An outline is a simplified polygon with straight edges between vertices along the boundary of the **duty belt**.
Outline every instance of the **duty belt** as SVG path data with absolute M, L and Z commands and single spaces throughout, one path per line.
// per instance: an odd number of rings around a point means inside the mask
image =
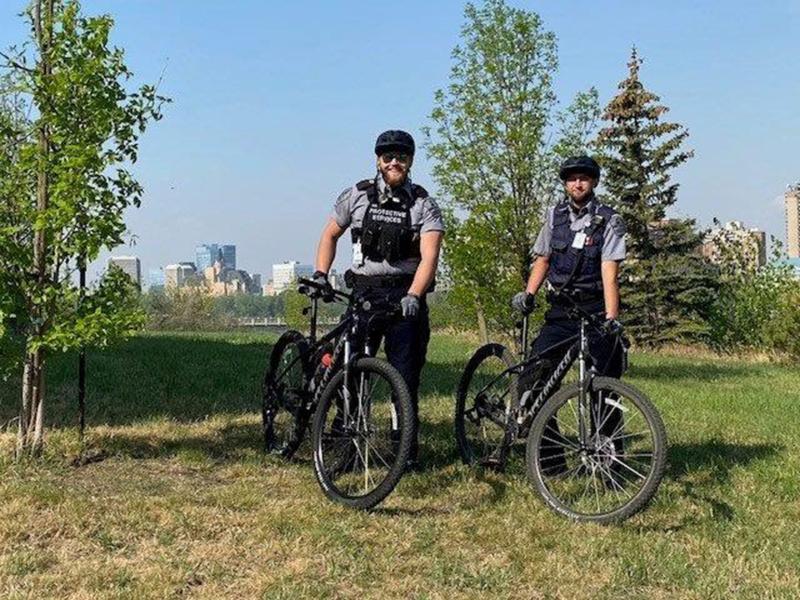
M 565 290 L 561 292 L 561 294 L 569 297 L 577 304 L 584 304 L 599 301 L 603 299 L 603 294 L 602 290 Z M 547 295 L 547 301 L 554 305 L 566 305 L 570 302 L 564 298 L 559 297 L 556 293 L 551 291 Z
M 352 281 L 352 287 L 357 288 L 389 288 L 406 287 L 410 286 L 415 276 L 410 274 L 386 275 L 362 275 L 351 273 Z

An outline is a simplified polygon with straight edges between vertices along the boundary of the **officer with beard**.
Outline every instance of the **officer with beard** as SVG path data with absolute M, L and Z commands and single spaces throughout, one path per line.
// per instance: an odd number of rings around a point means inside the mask
M 432 289 L 444 230 L 444 223 L 438 206 L 424 188 L 411 182 L 410 174 L 416 146 L 411 135 L 403 131 L 389 130 L 379 135 L 374 148 L 377 162 L 377 173 L 374 178 L 363 180 L 344 190 L 337 199 L 333 212 L 321 235 L 316 257 L 314 278 L 317 283 L 327 284 L 327 275 L 335 257 L 338 239 L 350 227 L 352 246 L 352 282 L 355 293 L 400 303 L 403 319 L 387 323 L 371 333 L 369 345 L 375 352 L 383 339 L 387 359 L 403 376 L 411 394 L 415 422 L 418 426 L 418 394 L 421 370 L 424 364 L 430 332 L 426 294 Z M 413 440 L 409 469 L 418 469 L 418 440 Z

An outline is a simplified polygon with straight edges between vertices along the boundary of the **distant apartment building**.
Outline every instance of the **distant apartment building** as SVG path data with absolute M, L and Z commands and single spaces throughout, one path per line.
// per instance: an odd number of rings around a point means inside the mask
M 201 244 L 196 247 L 195 254 L 196 261 L 195 262 L 197 269 L 199 273 L 204 273 L 206 269 L 214 265 L 218 258 L 220 249 L 218 244 Z
M 164 288 L 165 284 L 165 274 L 163 268 L 158 268 L 154 269 L 149 269 L 148 274 L 148 287 L 151 289 L 155 289 Z
M 109 258 L 107 264 L 109 268 L 113 266 L 117 267 L 130 277 L 137 287 L 141 288 L 141 266 L 140 259 L 135 256 L 118 256 Z
M 712 262 L 719 264 L 731 256 L 738 256 L 742 258 L 746 267 L 754 270 L 766 264 L 766 233 L 756 228 L 746 228 L 741 221 L 730 221 L 722 226 L 711 229 L 705 237 L 702 248 L 702 254 Z
M 237 269 L 236 252 L 236 245 L 227 244 L 225 245 L 221 245 L 220 249 L 222 256 L 223 261 L 225 266 L 232 269 Z
M 170 289 L 184 288 L 188 281 L 191 280 L 196 273 L 196 269 L 193 263 L 178 263 L 169 265 L 164 268 L 165 288 Z
M 276 296 L 274 289 L 273 282 L 270 278 L 262 287 L 262 296 Z
M 800 182 L 786 189 L 785 198 L 786 241 L 787 243 L 786 252 L 790 258 L 800 258 Z
M 272 269 L 272 273 L 273 289 L 275 294 L 279 294 L 293 285 L 299 277 L 309 277 L 313 274 L 314 269 L 311 265 L 301 264 L 296 261 L 288 261 L 280 264 L 273 264 Z
M 195 251 L 196 263 L 198 273 L 205 273 L 206 269 L 213 266 L 220 259 L 226 268 L 236 269 L 236 246 L 231 244 L 205 243 L 197 246 Z

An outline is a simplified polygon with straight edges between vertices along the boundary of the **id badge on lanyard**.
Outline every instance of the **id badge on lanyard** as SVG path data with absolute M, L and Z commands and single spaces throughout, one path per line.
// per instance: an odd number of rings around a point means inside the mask
M 586 241 L 587 236 L 584 230 L 576 233 L 573 240 L 572 247 L 576 249 L 580 249 L 584 248 Z

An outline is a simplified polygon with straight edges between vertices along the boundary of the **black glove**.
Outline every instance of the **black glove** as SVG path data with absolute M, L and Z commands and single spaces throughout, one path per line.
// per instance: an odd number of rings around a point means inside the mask
M 404 318 L 414 319 L 418 316 L 420 308 L 420 302 L 419 297 L 414 294 L 409 293 L 401 299 L 400 305 L 401 303 L 402 314 Z
M 312 276 L 312 281 L 317 285 L 321 287 L 320 294 L 324 297 L 328 297 L 332 295 L 333 289 L 330 285 L 328 279 L 327 274 L 321 271 L 315 271 Z
M 623 329 L 623 325 L 616 319 L 607 318 L 604 322 L 602 326 L 603 331 L 608 335 L 617 335 L 622 333 Z
M 535 296 L 527 292 L 519 292 L 512 297 L 511 305 L 513 308 L 524 315 L 530 314 L 535 309 Z

